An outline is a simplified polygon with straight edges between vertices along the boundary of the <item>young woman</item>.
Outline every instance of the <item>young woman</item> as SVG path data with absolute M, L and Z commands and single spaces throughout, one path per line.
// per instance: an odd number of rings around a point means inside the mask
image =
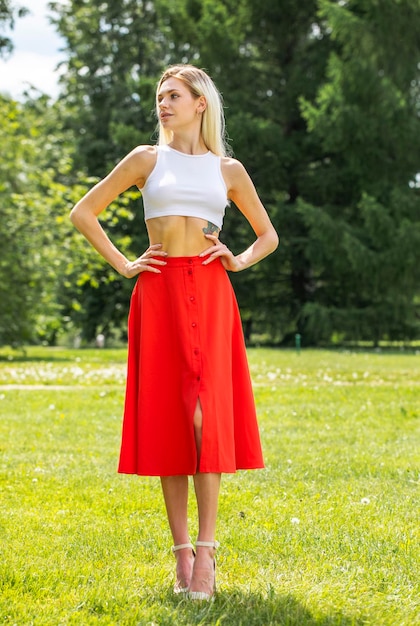
M 227 155 L 224 139 L 224 121 L 221 97 L 210 77 L 203 71 L 191 65 L 176 65 L 167 69 L 159 80 L 156 96 L 156 107 L 159 120 L 158 146 L 143 145 L 136 148 L 78 202 L 71 212 L 71 220 L 102 256 L 123 276 L 129 278 L 139 275 L 131 300 L 128 330 L 128 371 L 119 472 L 131 474 L 160 476 L 177 565 L 175 592 L 187 592 L 190 599 L 207 600 L 213 596 L 215 589 L 215 532 L 221 474 L 242 469 L 262 468 L 263 462 L 254 403 L 238 307 L 227 273 L 244 270 L 274 251 L 278 244 L 278 237 L 243 165 Z M 99 214 L 120 194 L 135 184 L 141 191 L 150 246 L 138 259 L 130 261 L 113 245 L 98 221 Z M 256 240 L 242 253 L 235 256 L 219 238 L 226 207 L 230 199 L 239 208 L 255 232 Z M 189 475 L 193 476 L 198 512 L 198 538 L 194 549 L 189 539 L 187 513 Z

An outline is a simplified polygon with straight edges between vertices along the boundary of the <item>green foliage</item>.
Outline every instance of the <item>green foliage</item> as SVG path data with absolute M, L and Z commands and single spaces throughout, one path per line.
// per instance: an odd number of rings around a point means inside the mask
M 37 97 L 20 104 L 6 98 L 0 98 L 2 158 L 0 162 L 0 218 L 1 224 L 0 269 L 0 345 L 9 344 L 15 346 L 34 341 L 54 344 L 62 333 L 75 327 L 83 329 L 83 336 L 90 341 L 99 329 L 107 331 L 117 325 L 124 326 L 129 289 L 128 283 L 124 294 L 121 280 L 116 280 L 117 276 L 74 229 L 68 218 L 69 212 L 76 202 L 96 181 L 73 169 L 72 142 L 68 133 L 60 129 L 61 104 L 50 105 L 45 97 Z M 127 255 L 132 242 L 126 227 L 134 217 L 130 207 L 139 194 L 128 193 L 113 204 L 105 217 L 109 233 L 114 234 L 116 243 Z
M 126 351 L 29 348 L 25 357 L 4 350 L 0 352 L 0 488 L 2 499 L 0 514 L 0 615 L 4 624 L 137 626 L 147 624 L 213 626 L 413 626 L 419 623 L 419 553 L 418 504 L 419 470 L 418 439 L 419 403 L 419 364 L 417 355 L 312 351 L 249 350 L 249 362 L 254 382 L 266 469 L 223 476 L 217 536 L 221 543 L 217 558 L 217 595 L 214 602 L 196 605 L 171 593 L 176 571 L 159 479 L 122 476 L 116 473 L 120 435 Z M 190 502 L 191 521 L 197 519 L 193 496 Z M 191 523 L 191 537 L 196 537 L 197 525 Z
M 309 134 L 317 141 L 320 156 L 312 165 L 312 179 L 296 205 L 307 232 L 307 244 L 303 253 L 311 270 L 311 290 L 302 309 L 304 331 L 313 342 L 328 341 L 333 330 L 355 339 L 406 338 L 415 336 L 419 332 L 416 299 L 420 277 L 418 259 L 420 224 L 418 209 L 419 194 L 415 180 L 419 170 L 420 130 L 415 89 L 419 74 L 416 58 L 420 52 L 420 41 L 410 26 L 416 14 L 420 18 L 419 3 L 402 2 L 392 10 L 391 3 L 386 3 L 386 11 L 378 3 L 356 2 L 339 4 L 322 0 L 318 16 L 324 26 L 328 25 L 336 49 L 329 56 L 325 79 L 313 101 L 300 98 L 303 117 L 307 120 Z M 386 38 L 392 29 L 393 37 Z
M 102 332 L 109 338 L 125 339 L 126 324 L 130 294 L 133 287 L 133 281 L 124 280 L 96 253 L 79 233 L 71 232 L 67 245 L 70 262 L 66 264 L 60 299 L 63 305 L 64 314 L 71 320 L 74 333 L 80 333 L 82 339 L 88 342 L 93 340 L 98 332 Z M 137 229 L 132 224 L 139 222 L 139 216 L 134 213 L 132 209 L 138 201 L 139 192 L 127 192 L 112 204 L 101 218 L 105 228 L 118 248 L 129 257 L 136 256 L 132 237 L 128 231 Z M 74 204 L 88 188 L 73 188 Z
M 419 278 L 418 253 L 420 242 L 420 230 L 413 227 L 413 219 L 417 210 L 414 198 L 407 192 L 392 193 L 389 207 L 380 204 L 373 198 L 365 194 L 358 205 L 358 221 L 352 224 L 334 214 L 335 208 L 331 207 L 329 211 L 298 201 L 297 207 L 311 235 L 309 244 L 305 249 L 305 254 L 310 261 L 312 269 L 312 287 L 317 296 L 316 301 L 308 302 L 303 309 L 307 331 L 317 342 L 329 342 L 332 327 L 345 338 L 369 339 L 376 342 L 385 337 L 395 339 L 401 335 L 413 338 L 417 336 L 418 326 L 413 300 Z
M 0 142 L 2 146 L 2 158 L 0 164 L 0 220 L 2 225 L 0 255 L 0 345 L 6 343 L 16 345 L 33 339 L 37 316 L 41 313 L 47 319 L 55 319 L 60 313 L 51 295 L 54 288 L 56 272 L 61 263 L 54 253 L 53 244 L 56 236 L 55 219 L 56 215 L 50 211 L 52 199 L 59 191 L 54 171 L 49 165 L 54 157 L 56 171 L 69 171 L 66 156 L 57 146 L 58 138 L 48 134 L 48 120 L 41 119 L 41 110 L 48 118 L 48 106 L 42 98 L 32 105 L 25 106 L 4 98 L 0 98 L 1 123 L 0 128 Z
M 53 106 L 31 95 L 23 106 L 29 119 L 17 121 L 21 131 L 3 121 L 0 133 L 7 143 L 1 166 L 4 178 L 16 181 L 22 158 L 28 175 L 36 167 L 41 168 L 17 194 L 2 189 L 2 215 L 8 215 L 1 260 L 7 293 L 16 285 L 16 307 L 0 313 L 13 337 L 20 326 L 22 337 L 41 336 L 49 342 L 66 326 L 89 340 L 100 330 L 124 336 L 131 282 L 119 279 L 68 226 L 67 212 L 80 195 L 137 144 L 154 142 L 154 89 L 161 70 L 169 63 L 190 62 L 207 69 L 222 92 L 233 154 L 245 164 L 280 236 L 280 249 L 257 266 L 231 277 L 240 303 L 247 339 L 289 343 L 298 331 L 307 345 L 329 342 L 338 336 L 345 340 L 411 339 L 419 334 L 419 189 L 420 119 L 418 115 L 420 39 L 418 28 L 420 5 L 418 0 L 281 1 L 221 0 L 119 0 L 96 3 L 86 0 L 50 3 L 53 21 L 66 43 L 67 62 L 62 81 L 62 96 Z M 104 223 L 114 242 L 130 255 L 138 256 L 147 246 L 138 190 L 130 190 L 104 214 Z M 253 232 L 233 205 L 227 212 L 222 238 L 235 253 L 245 249 L 253 239 Z M 29 223 L 23 218 L 25 205 L 31 208 L 31 221 L 52 225 L 22 236 Z M 11 235 L 22 232 L 15 250 L 21 260 L 13 265 Z M 27 270 L 30 255 L 40 259 L 41 274 Z M 28 293 L 43 293 L 34 305 Z M 22 309 L 21 320 L 16 320 L 15 309 Z
M 102 177 L 124 154 L 140 143 L 149 143 L 156 121 L 153 112 L 156 75 L 160 72 L 165 54 L 165 42 L 158 24 L 155 3 L 136 0 L 116 0 L 98 3 L 72 0 L 66 3 L 50 2 L 54 22 L 67 44 L 67 67 L 62 86 L 62 97 L 67 109 L 66 123 L 73 130 L 77 146 L 76 166 L 87 170 L 90 175 Z
M 23 17 L 28 13 L 28 9 L 21 5 L 11 0 L 0 0 L 0 57 L 7 57 L 13 51 L 13 43 L 10 36 L 3 34 L 2 30 L 13 29 L 15 25 L 16 19 Z

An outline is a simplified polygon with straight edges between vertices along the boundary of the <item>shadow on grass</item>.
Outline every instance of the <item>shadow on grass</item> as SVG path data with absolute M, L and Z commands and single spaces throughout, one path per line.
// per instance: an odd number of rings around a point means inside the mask
M 167 621 L 167 624 L 174 623 L 186 625 L 244 626 L 361 626 L 365 621 L 352 617 L 348 617 L 337 611 L 327 615 L 322 615 L 321 610 L 318 615 L 314 615 L 290 594 L 278 594 L 271 589 L 266 593 L 246 592 L 236 591 L 230 592 L 226 591 L 218 592 L 214 602 L 195 603 L 185 599 L 179 599 L 170 591 L 165 599 L 165 604 L 174 606 L 174 614 L 169 618 L 177 620 L 174 622 Z

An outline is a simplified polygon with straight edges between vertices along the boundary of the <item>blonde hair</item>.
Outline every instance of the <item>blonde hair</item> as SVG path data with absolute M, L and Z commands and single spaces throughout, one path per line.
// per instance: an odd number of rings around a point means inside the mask
M 212 80 L 206 72 L 194 66 L 186 64 L 180 64 L 171 66 L 165 70 L 160 79 L 157 88 L 156 94 L 158 94 L 160 87 L 168 78 L 173 77 L 182 80 L 196 99 L 203 95 L 206 100 L 206 108 L 202 114 L 201 132 L 203 140 L 210 151 L 219 156 L 226 156 L 230 151 L 226 141 L 225 126 L 222 97 Z M 172 131 L 165 129 L 159 121 L 158 128 L 158 145 L 166 145 L 172 141 Z M 159 109 L 157 99 L 156 101 L 156 112 Z

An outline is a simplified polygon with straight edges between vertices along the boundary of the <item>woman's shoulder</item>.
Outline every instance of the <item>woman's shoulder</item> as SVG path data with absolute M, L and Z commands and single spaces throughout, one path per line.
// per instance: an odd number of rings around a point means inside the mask
M 244 166 L 240 161 L 234 158 L 230 157 L 221 157 L 221 168 L 222 174 L 225 179 L 227 183 L 228 188 L 232 188 L 239 184 L 244 177 L 249 177 Z
M 157 147 L 152 145 L 139 145 L 131 150 L 124 158 L 122 162 L 128 165 L 137 169 L 140 166 L 146 166 L 150 163 L 153 163 L 156 159 Z
M 145 161 L 156 159 L 157 151 L 157 146 L 153 145 L 143 144 L 139 145 L 132 150 L 129 156 L 131 156 L 133 159 Z
M 153 145 L 139 145 L 132 150 L 125 158 L 128 167 L 137 174 L 138 178 L 136 183 L 138 187 L 142 187 L 155 166 L 157 158 L 157 147 Z
M 221 166 L 223 170 L 234 175 L 239 175 L 246 171 L 244 165 L 238 160 L 232 157 L 224 156 L 226 157 L 221 157 Z

